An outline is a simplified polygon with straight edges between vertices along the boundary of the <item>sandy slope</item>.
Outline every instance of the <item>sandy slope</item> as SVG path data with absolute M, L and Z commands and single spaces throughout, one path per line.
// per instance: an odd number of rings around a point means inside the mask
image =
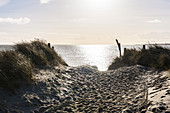
M 169 73 L 160 73 L 141 66 L 137 66 L 125 67 L 110 71 L 103 72 L 99 72 L 96 67 L 86 66 L 82 66 L 78 67 L 66 67 L 58 68 L 54 69 L 42 70 L 36 73 L 34 78 L 36 82 L 32 86 L 28 86 L 24 85 L 14 94 L 10 94 L 0 89 L 0 112 L 23 112 L 27 113 L 58 112 L 60 113 L 65 112 L 103 112 L 113 112 L 117 113 L 122 112 L 127 113 L 136 112 L 164 112 L 170 110 L 170 97 L 169 99 L 170 91 L 170 78 Z

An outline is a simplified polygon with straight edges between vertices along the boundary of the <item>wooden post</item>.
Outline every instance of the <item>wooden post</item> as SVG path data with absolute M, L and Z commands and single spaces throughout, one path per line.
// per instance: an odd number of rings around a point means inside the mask
M 117 38 L 116 40 L 118 47 L 120 55 L 121 58 L 121 45 L 118 41 Z
M 143 50 L 147 49 L 146 48 L 145 44 L 144 46 L 143 44 Z
M 124 56 L 126 54 L 126 50 L 128 49 L 124 48 Z
M 52 46 L 53 51 L 54 50 L 54 46 Z
M 51 48 L 51 44 L 49 43 L 48 42 L 48 47 Z

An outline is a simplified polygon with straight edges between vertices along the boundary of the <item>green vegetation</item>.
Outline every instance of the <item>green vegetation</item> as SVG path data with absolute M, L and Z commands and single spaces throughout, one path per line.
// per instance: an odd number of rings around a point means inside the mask
M 43 41 L 37 40 L 36 40 L 29 43 L 24 42 L 16 44 L 16 47 L 14 51 L 1 51 L 0 54 L 0 87 L 1 87 L 7 90 L 14 92 L 16 88 L 18 88 L 22 83 L 31 84 L 33 75 L 33 73 L 32 73 L 35 68 L 41 68 L 52 67 L 62 65 L 68 66 L 67 65 L 63 59 L 51 48 Z
M 166 70 L 170 69 L 170 49 L 164 48 L 160 46 L 155 45 L 151 46 L 150 44 L 149 49 L 143 50 L 144 49 L 139 50 L 133 49 L 127 49 L 123 56 L 119 58 L 117 57 L 114 61 L 109 67 L 109 70 L 118 68 L 124 66 L 130 66 L 138 64 L 141 65 L 148 67 L 149 67 L 162 70 Z

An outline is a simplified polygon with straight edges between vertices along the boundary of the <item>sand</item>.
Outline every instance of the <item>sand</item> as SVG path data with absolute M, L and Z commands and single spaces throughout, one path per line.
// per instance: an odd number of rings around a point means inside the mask
M 55 69 L 39 70 L 38 72 L 34 72 L 35 74 L 34 78 L 35 82 L 30 86 L 25 85 L 25 84 L 16 91 L 16 94 L 12 94 L 1 89 L 0 90 L 0 112 L 31 113 L 58 113 L 65 113 L 69 112 L 80 113 L 78 112 L 86 113 L 90 113 L 94 112 L 101 113 L 113 113 L 111 112 L 120 113 L 150 113 L 155 112 L 162 113 L 166 112 L 166 113 L 170 112 L 170 74 L 167 72 L 159 72 L 139 65 L 135 65 L 137 66 L 124 67 L 114 70 L 102 72 L 98 71 L 95 66 L 63 67 L 56 67 Z

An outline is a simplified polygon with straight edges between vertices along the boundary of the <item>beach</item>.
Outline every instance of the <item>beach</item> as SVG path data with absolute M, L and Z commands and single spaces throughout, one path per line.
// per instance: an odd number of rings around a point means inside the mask
M 34 79 L 35 81 L 32 85 L 28 86 L 24 84 L 13 94 L 0 89 L 0 112 L 5 113 L 5 112 L 26 113 L 66 113 L 70 112 L 79 113 L 79 112 L 86 113 L 96 112 L 97 113 L 107 112 L 124 113 L 156 113 L 160 112 L 165 113 L 170 113 L 170 76 L 168 72 L 160 72 L 138 65 L 135 66 L 125 67 L 109 71 L 104 71 L 102 72 L 97 70 L 97 67 L 93 66 L 82 66 L 74 67 L 62 66 L 53 68 L 45 69 L 41 69 L 34 72 Z
M 170 20 L 170 0 L 0 0 L 0 113 L 170 113 Z

